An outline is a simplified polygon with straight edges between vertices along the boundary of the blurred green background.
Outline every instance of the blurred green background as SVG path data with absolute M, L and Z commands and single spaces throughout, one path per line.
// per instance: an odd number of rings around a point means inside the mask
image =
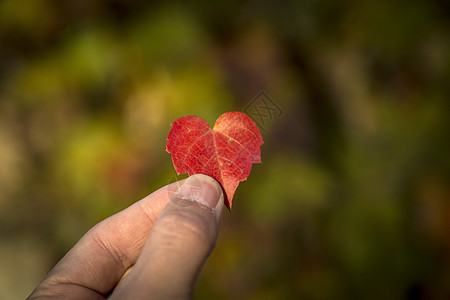
M 231 213 L 225 211 L 217 247 L 200 276 L 194 297 L 201 299 L 450 299 L 450 120 L 450 3 L 444 0 L 412 1 L 305 0 L 301 1 L 192 1 L 189 5 L 182 1 L 104 0 L 95 1 L 65 0 L 0 0 L 0 299 L 24 299 L 59 259 L 92 225 L 128 206 L 158 188 L 177 179 L 165 144 L 171 121 L 190 113 L 205 118 L 211 125 L 222 112 L 259 108 L 266 116 L 251 115 L 263 127 L 262 165 L 254 165 L 249 179 L 238 187 Z M 282 113 L 280 117 L 263 109 L 256 95 L 264 89 Z

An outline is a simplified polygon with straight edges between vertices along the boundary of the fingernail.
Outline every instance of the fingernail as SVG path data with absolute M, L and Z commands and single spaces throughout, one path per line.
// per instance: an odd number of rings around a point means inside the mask
M 189 177 L 181 187 L 177 194 L 178 198 L 194 201 L 206 206 L 212 209 L 216 208 L 220 200 L 223 195 L 222 189 L 217 181 L 211 177 L 201 174 L 197 174 Z

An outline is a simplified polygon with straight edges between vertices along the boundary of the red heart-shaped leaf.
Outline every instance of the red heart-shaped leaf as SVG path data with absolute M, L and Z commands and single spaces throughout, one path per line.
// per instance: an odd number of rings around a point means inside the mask
M 240 181 L 246 180 L 250 173 L 252 164 L 261 162 L 260 147 L 263 143 L 261 133 L 251 118 L 240 112 L 227 112 L 220 116 L 212 129 L 204 119 L 196 116 L 188 116 L 180 118 L 173 122 L 167 140 L 166 151 L 172 154 L 172 159 L 175 169 L 178 174 L 188 173 L 189 175 L 198 174 L 204 174 L 215 178 L 223 187 L 225 194 L 225 205 L 231 210 L 233 196 Z

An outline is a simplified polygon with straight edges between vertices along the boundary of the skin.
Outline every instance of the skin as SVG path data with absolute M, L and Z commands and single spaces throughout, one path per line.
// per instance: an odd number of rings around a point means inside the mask
M 104 220 L 89 230 L 71 250 L 60 260 L 28 298 L 34 299 L 190 299 L 197 274 L 214 248 L 218 233 L 220 216 L 223 208 L 223 194 L 220 185 L 210 177 L 198 174 L 181 181 L 166 186 L 158 190 L 124 210 Z

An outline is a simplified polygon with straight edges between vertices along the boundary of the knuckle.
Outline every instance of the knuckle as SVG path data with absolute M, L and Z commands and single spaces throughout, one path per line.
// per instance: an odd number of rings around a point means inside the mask
M 176 245 L 187 241 L 197 243 L 204 243 L 210 241 L 210 227 L 208 221 L 199 215 L 193 214 L 185 214 L 178 212 L 165 214 L 159 221 L 158 232 L 163 240 L 167 242 L 167 246 Z

